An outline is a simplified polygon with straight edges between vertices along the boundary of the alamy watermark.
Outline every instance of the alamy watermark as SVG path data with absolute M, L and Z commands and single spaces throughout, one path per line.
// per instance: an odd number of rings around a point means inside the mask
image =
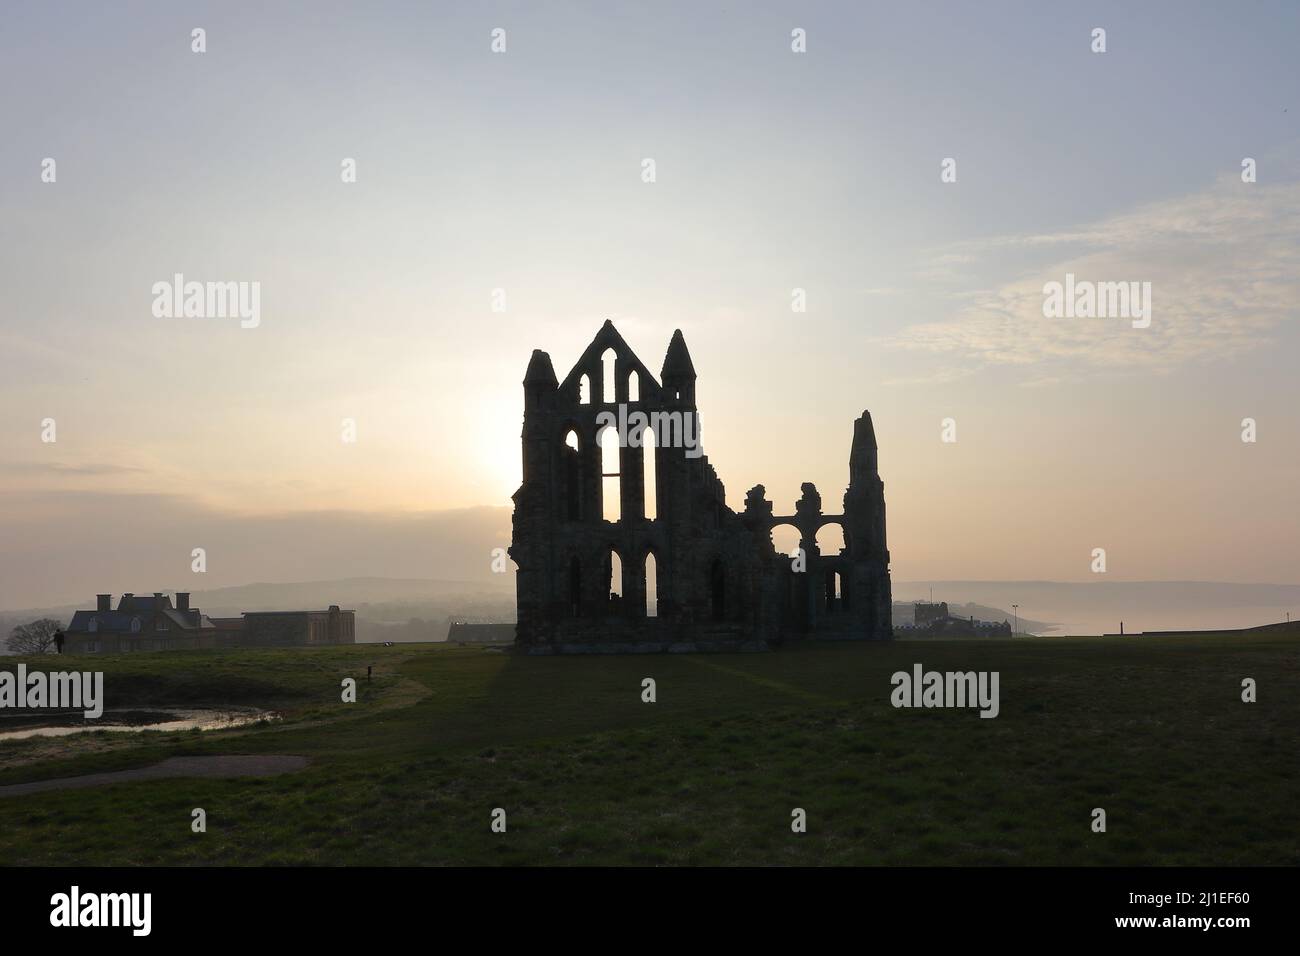
M 891 705 L 896 708 L 933 708 L 937 707 L 958 708 L 980 708 L 980 718 L 996 718 L 1000 712 L 999 693 L 999 671 L 942 672 L 934 671 L 923 672 L 923 664 L 915 663 L 911 673 L 904 671 L 895 672 L 890 679 L 894 689 L 891 693 Z
M 59 928 L 98 927 L 129 927 L 136 937 L 148 936 L 151 931 L 151 893 L 83 893 L 77 885 L 72 885 L 69 893 L 55 893 L 50 900 L 51 908 L 50 925 Z
M 38 671 L 28 672 L 26 665 L 19 663 L 16 672 L 0 671 L 0 708 L 37 708 L 82 709 L 85 719 L 97 719 L 103 714 L 103 672 L 53 672 L 48 674 Z
M 1065 282 L 1050 281 L 1043 285 L 1043 314 L 1045 318 L 1123 318 L 1132 320 L 1132 328 L 1144 329 L 1150 327 L 1152 315 L 1151 283 L 1147 281 L 1094 282 L 1086 280 L 1076 281 L 1074 273 L 1066 273 Z
M 238 281 L 212 282 L 185 281 L 183 274 L 175 273 L 171 282 L 161 281 L 154 283 L 151 289 L 153 295 L 152 314 L 158 318 L 239 318 L 242 329 L 257 328 L 260 324 L 260 281 Z
M 629 412 L 626 403 L 619 403 L 617 415 L 611 410 L 604 410 L 597 414 L 596 423 L 598 436 L 607 428 L 613 428 L 617 434 L 620 447 L 641 447 L 644 443 L 644 435 L 647 430 L 653 435 L 655 448 L 684 448 L 687 458 L 700 458 L 703 453 L 700 441 L 700 425 L 698 412 L 677 410 L 644 412 L 640 410 Z

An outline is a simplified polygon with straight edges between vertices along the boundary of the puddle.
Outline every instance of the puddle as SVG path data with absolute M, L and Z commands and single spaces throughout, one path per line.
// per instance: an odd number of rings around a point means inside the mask
M 19 718 L 0 719 L 0 741 L 44 737 L 60 737 L 89 732 L 131 732 L 154 731 L 167 732 L 197 730 L 201 731 L 227 729 L 252 724 L 262 720 L 278 720 L 281 716 L 271 711 L 227 709 L 108 710 L 98 719 L 88 720 L 79 712 L 46 715 L 26 714 Z M 5 729 L 7 724 L 15 729 Z

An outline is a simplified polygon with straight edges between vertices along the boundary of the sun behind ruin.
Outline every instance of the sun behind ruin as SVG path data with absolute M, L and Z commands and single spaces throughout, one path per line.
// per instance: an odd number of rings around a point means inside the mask
M 558 382 L 548 353 L 534 350 L 524 379 L 523 482 L 514 496 L 513 539 L 509 553 L 517 565 L 517 644 L 531 653 L 596 653 L 760 649 L 794 638 L 890 640 L 892 607 L 883 490 L 871 417 L 867 411 L 855 422 L 843 514 L 823 514 L 820 493 L 806 482 L 793 515 L 774 515 L 762 484 L 750 489 L 740 515 L 726 506 L 724 488 L 702 448 L 695 397 L 696 373 L 680 329 L 673 333 L 658 381 L 607 320 L 562 383 Z M 800 532 L 800 551 L 793 557 L 776 553 L 770 532 L 778 525 L 791 525 Z M 821 554 L 816 541 L 819 528 L 840 525 L 846 546 L 837 554 Z

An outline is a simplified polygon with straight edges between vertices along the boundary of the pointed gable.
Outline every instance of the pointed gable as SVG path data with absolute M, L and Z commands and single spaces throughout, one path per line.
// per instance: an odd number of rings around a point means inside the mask
M 611 321 L 607 319 L 577 361 L 560 386 L 560 392 L 576 394 L 579 380 L 584 373 L 590 377 L 593 400 L 600 394 L 600 384 L 603 371 L 602 357 L 607 349 L 613 349 L 624 371 L 637 371 L 642 401 L 654 400 L 660 387 L 657 379 L 633 351 Z

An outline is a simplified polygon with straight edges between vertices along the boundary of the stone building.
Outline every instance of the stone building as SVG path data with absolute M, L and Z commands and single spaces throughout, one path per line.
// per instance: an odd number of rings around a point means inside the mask
M 196 608 L 190 608 L 189 592 L 176 592 L 176 602 L 162 592 L 154 592 L 150 598 L 123 593 L 116 608 L 112 608 L 112 594 L 98 594 L 95 610 L 77 610 L 65 632 L 65 653 L 109 653 L 139 650 L 167 650 L 197 646 L 212 639 L 215 629 L 211 619 Z
M 124 592 L 115 611 L 111 606 L 111 594 L 98 594 L 96 610 L 77 610 L 65 633 L 65 653 L 110 653 L 208 648 L 275 646 L 306 646 L 355 643 L 354 612 L 332 605 L 327 611 L 244 612 L 239 618 L 213 618 L 190 606 L 190 593 L 176 592 L 176 604 L 163 592 L 155 592 L 150 599 Z
M 232 646 L 251 647 L 315 646 L 330 644 L 355 644 L 355 612 L 332 605 L 326 610 L 243 612 L 241 632 L 232 641 Z
M 920 628 L 928 627 L 935 622 L 945 622 L 951 617 L 947 602 L 934 603 L 918 601 L 914 603 L 913 622 L 915 627 Z
M 957 617 L 951 614 L 947 602 L 936 603 L 919 601 L 914 604 L 913 626 L 908 636 L 959 636 L 1012 637 L 1012 627 L 1010 621 L 992 622 L 977 620 L 972 616 L 967 618 Z
M 785 640 L 807 638 L 890 639 L 892 610 L 883 491 L 871 418 L 866 411 L 855 423 L 842 514 L 824 514 L 817 488 L 806 482 L 792 514 L 775 514 L 761 484 L 749 490 L 742 513 L 727 507 L 724 488 L 703 450 L 695 395 L 696 373 L 680 329 L 673 334 L 657 381 L 608 320 L 561 383 L 546 352 L 534 350 L 524 378 L 523 482 L 514 496 L 512 558 L 517 566 L 517 644 L 534 653 L 762 649 Z M 801 559 L 776 553 L 771 529 L 790 524 L 800 532 Z M 821 554 L 816 533 L 827 524 L 841 527 L 846 546 L 836 554 Z

